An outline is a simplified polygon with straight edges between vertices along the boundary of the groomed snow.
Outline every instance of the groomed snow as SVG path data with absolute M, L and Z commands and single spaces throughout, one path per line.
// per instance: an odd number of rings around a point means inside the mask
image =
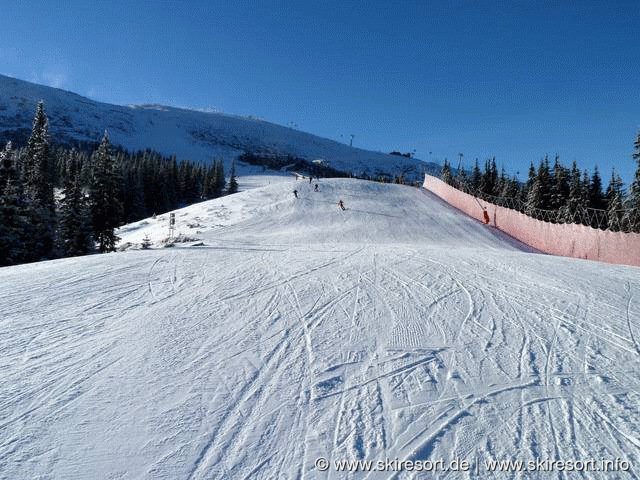
M 317 193 L 307 181 L 282 181 L 176 211 L 177 231 L 190 239 L 171 248 L 134 249 L 146 232 L 158 248 L 168 233 L 167 216 L 121 229 L 120 235 L 133 246 L 124 252 L 0 269 L 0 478 L 101 479 L 574 478 L 636 478 L 640 462 L 640 269 L 536 254 L 446 206 L 427 193 L 412 187 L 345 180 L 320 180 Z M 329 460 L 497 460 L 557 460 L 622 459 L 632 465 L 629 472 L 489 473 L 482 466 L 469 472 L 320 472 L 313 463 L 321 456 Z M 347 211 L 338 210 L 337 200 L 343 199 Z

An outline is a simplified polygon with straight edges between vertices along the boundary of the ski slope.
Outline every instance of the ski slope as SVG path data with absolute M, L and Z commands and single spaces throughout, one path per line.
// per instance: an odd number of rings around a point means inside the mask
M 637 478 L 640 465 L 640 269 L 536 254 L 439 202 L 434 196 L 414 188 L 343 179 L 319 181 L 320 192 L 314 192 L 308 182 L 282 181 L 176 211 L 177 231 L 191 240 L 159 249 L 168 227 L 166 216 L 123 228 L 120 234 L 130 248 L 124 252 L 0 269 L 0 479 L 174 479 Z M 628 472 L 488 472 L 483 461 L 540 459 L 555 461 L 621 460 L 631 464 Z M 315 463 L 320 456 L 331 463 L 346 460 L 452 461 L 457 458 L 471 462 L 471 471 L 418 472 L 318 470 Z M 158 248 L 139 251 L 135 243 L 144 231 Z M 337 209 L 337 200 L 344 200 L 347 211 Z

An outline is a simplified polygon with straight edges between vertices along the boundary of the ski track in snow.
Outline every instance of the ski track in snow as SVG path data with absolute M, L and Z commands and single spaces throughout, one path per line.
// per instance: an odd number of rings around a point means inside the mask
M 412 188 L 348 180 L 321 180 L 321 193 L 312 192 L 306 183 L 281 182 L 182 210 L 183 228 L 198 216 L 198 239 L 174 247 L 61 260 L 1 269 L 0 334 L 0 479 L 33 478 L 70 479 L 296 479 L 637 478 L 640 465 L 640 269 L 527 253 L 480 224 L 447 208 L 428 194 Z M 486 460 L 578 460 L 622 458 L 633 466 L 629 472 L 557 472 L 531 473 L 451 472 L 319 472 L 313 463 L 320 455 L 330 460 Z M 123 229 L 123 241 L 135 242 L 146 228 L 156 246 L 161 245 L 165 219 L 157 218 L 139 229 Z M 345 213 L 336 207 L 338 197 L 346 201 Z M 221 212 L 229 218 L 227 225 L 220 227 Z M 291 197 L 294 184 L 301 198 Z

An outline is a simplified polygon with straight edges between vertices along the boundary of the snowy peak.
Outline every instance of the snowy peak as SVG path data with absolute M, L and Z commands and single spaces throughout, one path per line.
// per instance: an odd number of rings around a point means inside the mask
M 307 160 L 322 159 L 331 168 L 356 175 L 371 175 L 404 176 L 411 180 L 420 180 L 425 171 L 433 171 L 440 167 L 416 159 L 353 148 L 347 145 L 253 117 L 244 117 L 214 112 L 198 111 L 160 105 L 138 105 L 120 106 L 97 102 L 73 93 L 0 75 L 0 141 L 14 140 L 18 144 L 23 143 L 28 135 L 37 102 L 43 99 L 49 120 L 51 134 L 60 143 L 97 142 L 106 128 L 109 132 L 113 143 L 131 151 L 150 148 L 166 155 L 175 155 L 180 160 L 187 159 L 208 164 L 214 158 L 222 159 L 228 164 L 244 152 L 259 152 L 264 154 L 293 155 Z

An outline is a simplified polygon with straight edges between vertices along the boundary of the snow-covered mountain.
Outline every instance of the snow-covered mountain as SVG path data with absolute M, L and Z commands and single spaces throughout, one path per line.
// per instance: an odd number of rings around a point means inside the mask
M 640 461 L 640 268 L 536 254 L 448 206 L 426 191 L 404 186 L 345 179 L 321 180 L 318 193 L 306 181 L 279 181 L 176 211 L 176 232 L 192 239 L 174 246 L 58 260 L 0 269 L 0 479 L 171 479 L 260 480 L 417 479 L 635 479 Z M 167 214 L 120 229 L 123 240 L 136 244 L 145 234 L 157 248 L 169 231 Z M 374 462 L 369 472 L 366 464 L 340 471 L 346 461 Z M 507 471 L 495 471 L 492 461 L 513 462 Z M 342 198 L 347 210 L 336 207 Z
M 440 167 L 416 159 L 359 149 L 331 140 L 255 118 L 197 111 L 157 105 L 120 106 L 97 102 L 73 93 L 0 75 L 0 140 L 28 137 L 37 102 L 43 99 L 50 124 L 50 132 L 59 142 L 87 141 L 98 142 L 106 128 L 110 132 L 111 142 L 131 151 L 150 148 L 167 155 L 175 155 L 180 160 L 187 159 L 200 162 L 209 162 L 214 158 L 222 159 L 227 163 L 245 151 L 295 155 L 310 161 L 321 159 L 333 168 L 347 173 L 375 175 L 383 173 L 394 176 L 404 173 L 413 180 L 420 180 L 425 170 L 432 171 Z

